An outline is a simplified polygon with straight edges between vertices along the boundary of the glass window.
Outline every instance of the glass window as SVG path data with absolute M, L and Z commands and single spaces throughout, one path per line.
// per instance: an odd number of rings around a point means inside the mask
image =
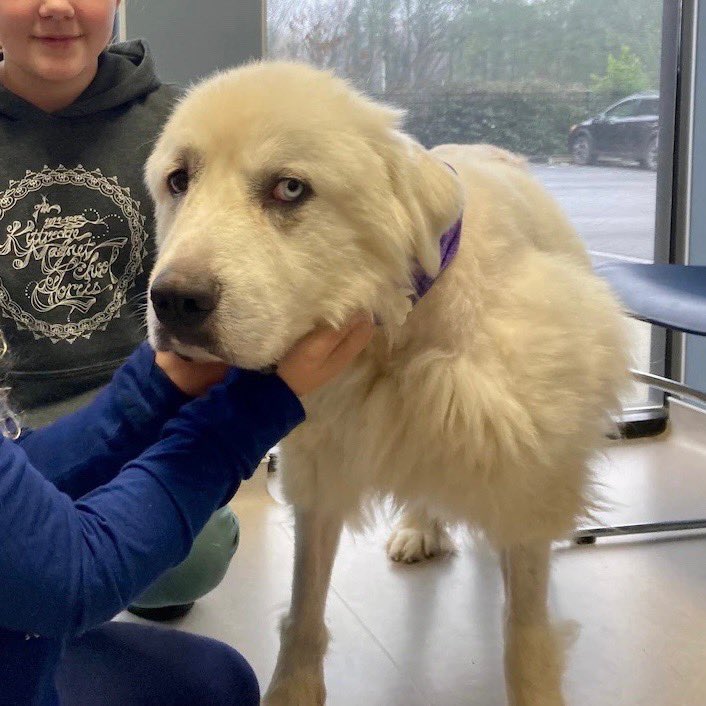
M 663 0 L 267 0 L 269 56 L 302 60 L 337 72 L 374 97 L 407 110 L 406 129 L 428 148 L 441 143 L 492 143 L 528 157 L 535 175 L 550 190 L 570 217 L 596 264 L 613 260 L 648 262 L 654 259 L 658 145 L 654 127 L 621 130 L 621 123 L 591 121 L 612 105 L 611 116 L 659 115 Z M 653 357 L 650 326 L 635 326 L 636 366 L 649 371 Z M 649 100 L 627 98 L 654 91 Z
M 633 117 L 642 114 L 641 112 L 642 100 L 629 100 L 631 101 L 626 101 L 611 109 L 605 112 L 607 117 L 614 118 L 622 118 Z
M 653 116 L 657 117 L 659 114 L 659 101 L 656 97 L 655 99 L 644 99 L 641 103 L 641 107 L 640 114 L 647 116 Z

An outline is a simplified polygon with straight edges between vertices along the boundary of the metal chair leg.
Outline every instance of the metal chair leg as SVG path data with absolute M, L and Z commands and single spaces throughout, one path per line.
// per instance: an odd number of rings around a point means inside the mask
M 706 403 L 706 393 L 688 386 L 682 383 L 653 374 L 635 370 L 630 370 L 632 377 L 637 381 L 684 399 L 700 403 Z
M 574 540 L 578 545 L 594 544 L 598 537 L 623 536 L 654 533 L 706 529 L 706 519 L 689 520 L 634 524 L 606 527 L 581 528 L 574 535 Z
M 574 535 L 574 541 L 580 545 L 594 544 L 599 537 L 620 536 L 666 532 L 678 532 L 692 530 L 706 529 L 706 519 L 698 519 L 624 525 L 620 526 L 584 528 L 577 530 Z M 687 400 L 706 404 L 706 393 L 696 390 L 678 382 L 649 373 L 631 370 L 631 373 L 635 380 Z

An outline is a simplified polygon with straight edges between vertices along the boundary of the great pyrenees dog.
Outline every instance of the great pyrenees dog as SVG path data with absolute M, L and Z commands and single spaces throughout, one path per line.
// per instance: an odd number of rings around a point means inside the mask
M 566 537 L 592 506 L 590 462 L 606 431 L 606 422 L 628 377 L 620 309 L 605 284 L 593 274 L 586 252 L 565 216 L 516 155 L 488 146 L 445 145 L 428 151 L 400 130 L 402 113 L 371 101 L 329 73 L 289 62 L 262 62 L 221 73 L 195 86 L 174 110 L 148 162 L 145 175 L 156 205 L 159 256 L 151 278 L 151 296 L 162 304 L 147 311 L 150 340 L 158 348 L 253 369 L 269 369 L 295 341 L 322 322 L 340 327 L 354 312 L 367 311 L 379 324 L 372 343 L 342 377 L 303 400 L 308 419 L 281 444 L 283 485 L 295 511 L 295 564 L 291 608 L 282 625 L 279 659 L 264 703 L 270 706 L 312 706 L 325 703 L 323 664 L 328 639 L 323 610 L 342 525 L 358 523 L 370 501 L 390 496 L 402 513 L 387 549 L 393 560 L 415 561 L 449 548 L 446 523 L 463 523 L 484 534 L 500 555 L 506 595 L 505 666 L 508 702 L 516 706 L 562 705 L 562 639 L 548 616 L 547 593 L 551 540 Z

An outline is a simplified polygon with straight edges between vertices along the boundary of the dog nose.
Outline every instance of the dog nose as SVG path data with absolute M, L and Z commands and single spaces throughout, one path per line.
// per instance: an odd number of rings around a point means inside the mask
M 179 272 L 166 270 L 155 279 L 150 288 L 150 298 L 157 318 L 164 325 L 174 329 L 190 329 L 200 326 L 217 306 L 219 295 L 219 288 L 214 280 L 204 277 L 192 276 Z

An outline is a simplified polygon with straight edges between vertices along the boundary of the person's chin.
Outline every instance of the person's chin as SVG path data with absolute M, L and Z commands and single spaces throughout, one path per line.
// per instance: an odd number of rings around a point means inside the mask
M 72 56 L 60 59 L 56 57 L 42 57 L 37 63 L 36 72 L 43 80 L 53 82 L 63 82 L 76 80 L 84 74 L 92 70 L 82 55 L 78 52 L 72 52 Z

